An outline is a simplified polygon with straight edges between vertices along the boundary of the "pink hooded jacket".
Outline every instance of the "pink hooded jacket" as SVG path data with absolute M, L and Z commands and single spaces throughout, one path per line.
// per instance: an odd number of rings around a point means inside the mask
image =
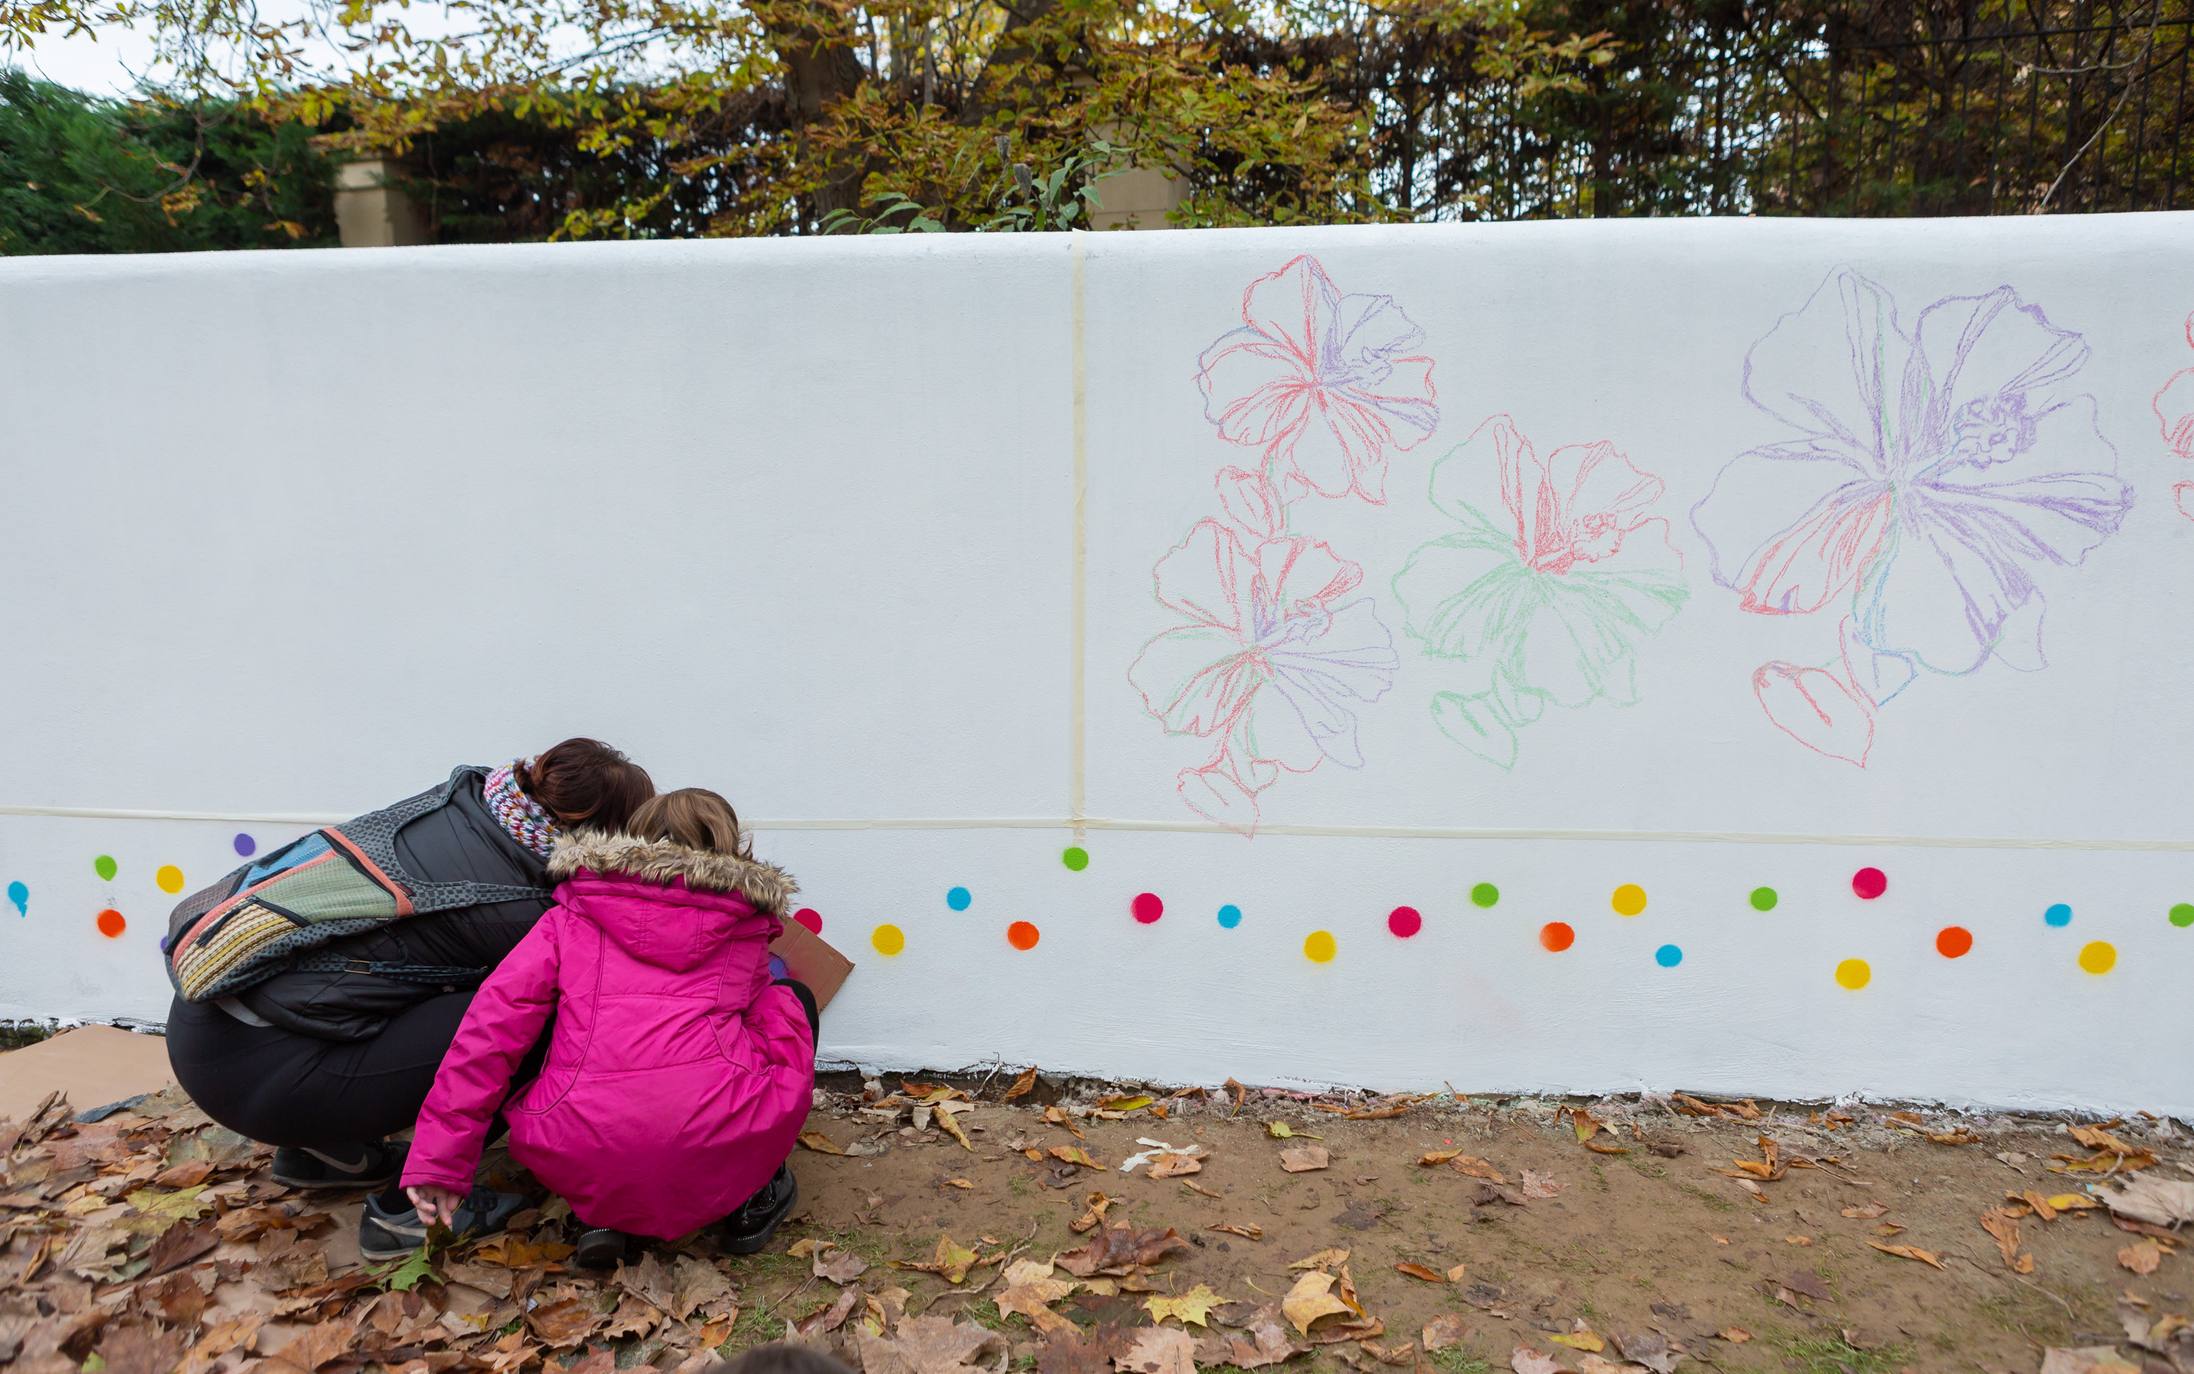
M 670 842 L 586 832 L 559 841 L 548 867 L 560 881 L 555 903 L 478 990 L 420 1113 L 402 1184 L 469 1191 L 491 1119 L 509 1094 L 511 1076 L 553 1015 L 554 1027 L 543 1071 L 508 1104 L 511 1155 L 568 1202 L 581 1222 L 668 1240 L 725 1217 L 757 1191 L 792 1151 L 811 1104 L 815 1046 L 803 1007 L 790 989 L 772 985 L 767 947 L 796 883 L 775 866 L 729 854 L 699 851 Z

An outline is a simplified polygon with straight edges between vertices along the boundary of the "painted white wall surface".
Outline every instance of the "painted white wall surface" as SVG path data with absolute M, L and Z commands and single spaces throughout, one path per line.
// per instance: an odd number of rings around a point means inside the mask
M 2193 1112 L 2194 847 L 2194 214 L 1920 222 L 1678 221 L 1103 235 L 688 243 L 0 261 L 0 1017 L 165 1017 L 170 994 L 156 944 L 177 899 L 291 835 L 581 732 L 609 739 L 670 785 L 726 792 L 858 970 L 825 1022 L 825 1058 L 900 1069 L 1002 1060 L 1109 1076 L 1538 1091 L 1664 1089 Z

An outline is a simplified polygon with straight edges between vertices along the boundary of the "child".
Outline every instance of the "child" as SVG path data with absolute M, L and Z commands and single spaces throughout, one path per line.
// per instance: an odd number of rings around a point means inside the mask
M 512 1156 L 561 1196 L 589 1231 L 580 1244 L 579 1261 L 604 1268 L 626 1255 L 625 1232 L 669 1240 L 723 1220 L 722 1244 L 733 1253 L 758 1253 L 796 1203 L 797 1190 L 786 1164 L 812 1100 L 816 1011 L 803 985 L 771 979 L 768 947 L 796 884 L 785 872 L 751 857 L 731 805 L 711 791 L 687 789 L 654 797 L 633 813 L 622 834 L 583 831 L 558 842 L 549 863 L 557 902 L 479 989 L 422 1109 L 402 1181 L 425 1222 L 448 1215 L 470 1187 L 485 1136 L 499 1108 L 507 1112 Z M 553 1015 L 554 1026 L 543 1070 L 504 1107 L 512 1072 Z

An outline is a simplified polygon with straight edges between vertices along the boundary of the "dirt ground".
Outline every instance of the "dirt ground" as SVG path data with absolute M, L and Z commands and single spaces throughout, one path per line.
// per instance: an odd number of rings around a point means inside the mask
M 1481 1370 L 1960 1371 L 2194 1371 L 2190 1263 L 2170 1229 L 2095 1206 L 2097 1189 L 2134 1182 L 2180 1207 L 2194 1189 L 2194 1142 L 2177 1123 L 2147 1118 L 2095 1123 L 1632 1098 L 1599 1102 L 1309 1099 L 1263 1092 L 1168 1096 L 1083 1084 L 1063 1100 L 1041 1081 L 1010 1103 L 1011 1074 L 979 1084 L 842 1083 L 822 1093 L 795 1161 L 803 1202 L 768 1253 L 735 1260 L 697 1236 L 606 1277 L 565 1268 L 575 1226 L 560 1202 L 545 1199 L 508 1235 L 370 1271 L 356 1262 L 356 1197 L 293 1194 L 265 1176 L 266 1153 L 214 1126 L 179 1097 L 155 1097 L 94 1123 L 69 1123 L 61 1105 L 24 1127 L 0 1127 L 0 1364 L 31 1371 L 352 1371 L 700 1369 L 750 1346 L 793 1335 L 874 1374 L 1036 1369 L 1042 1374 L 1183 1374 L 1217 1366 L 1458 1374 Z M 1129 1173 L 1119 1166 L 1152 1142 L 1171 1148 Z

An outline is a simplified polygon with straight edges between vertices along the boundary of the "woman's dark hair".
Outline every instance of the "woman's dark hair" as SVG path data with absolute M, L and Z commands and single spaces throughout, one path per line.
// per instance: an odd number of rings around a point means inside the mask
M 811 1346 L 780 1342 L 750 1348 L 725 1367 L 725 1374 L 853 1374 L 848 1366 Z
M 564 740 L 532 759 L 514 765 L 514 778 L 523 791 L 567 828 L 587 827 L 608 830 L 620 829 L 635 810 L 654 795 L 654 786 L 647 772 L 614 748 L 588 737 Z

